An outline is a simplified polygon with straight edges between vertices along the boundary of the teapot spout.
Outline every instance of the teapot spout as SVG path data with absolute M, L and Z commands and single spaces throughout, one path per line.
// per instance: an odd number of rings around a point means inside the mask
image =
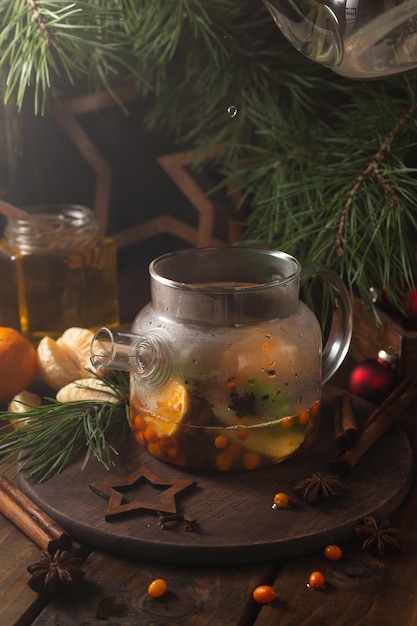
M 165 383 L 169 376 L 170 366 L 169 350 L 165 338 L 156 333 L 144 335 L 103 327 L 96 332 L 91 342 L 90 349 L 90 361 L 94 368 L 98 370 L 106 369 L 130 372 L 137 374 L 144 383 L 152 387 L 157 387 Z
M 115 370 L 133 372 L 139 370 L 139 366 L 135 357 L 135 347 L 141 337 L 135 334 L 117 330 L 112 330 L 108 328 L 102 328 L 95 333 L 91 342 L 90 349 L 90 361 L 94 368 L 100 371 L 105 368 Z

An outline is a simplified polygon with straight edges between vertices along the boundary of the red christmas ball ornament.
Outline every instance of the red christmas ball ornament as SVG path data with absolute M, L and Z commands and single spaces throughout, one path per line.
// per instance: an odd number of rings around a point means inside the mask
M 352 371 L 349 378 L 349 388 L 352 393 L 378 405 L 392 392 L 396 385 L 397 381 L 396 371 L 394 367 L 395 362 L 395 358 L 382 350 L 378 354 L 378 358 L 365 360 L 357 364 Z

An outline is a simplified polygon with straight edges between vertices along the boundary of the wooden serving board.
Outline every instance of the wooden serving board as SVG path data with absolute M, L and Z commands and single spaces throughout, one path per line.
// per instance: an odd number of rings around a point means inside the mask
M 116 466 L 108 471 L 94 460 L 81 472 L 81 461 L 73 464 L 62 473 L 40 484 L 21 475 L 20 480 L 22 490 L 79 542 L 123 556 L 136 557 L 170 563 L 205 564 L 236 564 L 274 561 L 317 550 L 329 543 L 342 543 L 353 536 L 352 528 L 368 515 L 375 516 L 380 521 L 392 514 L 406 496 L 413 477 L 413 459 L 408 440 L 401 428 L 395 425 L 376 443 L 343 481 L 349 490 L 342 496 L 311 506 L 297 499 L 288 511 L 272 509 L 274 493 L 288 490 L 299 481 L 308 478 L 315 472 L 328 473 L 328 464 L 336 450 L 333 432 L 332 400 L 341 391 L 327 386 L 324 390 L 322 422 L 318 438 L 310 448 L 292 459 L 270 468 L 243 472 L 207 473 L 186 471 L 153 458 L 131 438 L 120 451 Z M 89 488 L 92 483 L 126 484 L 126 477 L 139 468 L 164 478 L 164 486 L 175 480 L 197 481 L 195 485 L 177 494 L 175 498 L 177 510 L 188 518 L 198 520 L 195 532 L 185 532 L 185 524 L 180 521 L 164 529 L 159 525 L 156 510 L 140 510 L 106 521 L 106 512 L 109 502 Z M 135 487 L 123 494 L 123 505 L 145 500 L 154 504 L 157 510 L 164 491 L 145 481 L 139 481 Z M 367 419 L 373 409 L 371 404 L 354 397 L 354 410 L 359 421 Z

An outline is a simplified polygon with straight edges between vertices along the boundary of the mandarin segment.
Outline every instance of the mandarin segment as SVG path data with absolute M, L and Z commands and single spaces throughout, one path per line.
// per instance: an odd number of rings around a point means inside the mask
M 40 406 L 42 403 L 41 397 L 38 394 L 25 390 L 15 395 L 9 404 L 7 409 L 9 412 L 20 413 L 24 413 L 31 410 L 35 406 Z
M 41 405 L 42 401 L 41 397 L 37 394 L 25 390 L 14 396 L 7 408 L 8 412 L 16 414 L 16 418 L 10 418 L 10 422 L 14 429 L 17 430 L 25 426 L 29 422 L 31 418 L 29 414 L 32 409 Z
M 56 399 L 60 402 L 64 403 L 78 401 L 91 400 L 101 402 L 107 402 L 115 405 L 119 400 L 114 391 L 109 385 L 107 385 L 97 378 L 92 377 L 90 378 L 83 378 L 72 382 L 66 385 L 59 390 L 56 395 Z
M 38 355 L 40 371 L 43 379 L 51 388 L 57 391 L 66 385 L 78 379 L 91 377 L 91 370 L 94 369 L 90 361 L 90 346 L 94 334 L 90 329 L 75 327 L 70 327 L 56 341 L 49 336 L 43 337 L 38 346 Z M 104 371 L 97 373 L 104 376 Z
M 44 382 L 56 391 L 68 384 L 82 377 L 81 369 L 73 354 L 61 346 L 49 336 L 43 337 L 38 346 L 39 370 Z
M 90 330 L 86 328 L 72 327 L 64 332 L 57 340 L 57 344 L 67 350 L 75 353 L 75 357 L 82 369 L 94 369 L 90 360 L 90 348 L 94 333 Z

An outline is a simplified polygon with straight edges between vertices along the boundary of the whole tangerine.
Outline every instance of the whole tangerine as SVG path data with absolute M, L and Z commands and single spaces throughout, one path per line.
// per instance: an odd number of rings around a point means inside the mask
M 37 351 L 30 341 L 18 330 L 8 327 L 0 327 L 0 405 L 10 400 L 17 394 L 29 388 L 33 383 L 38 371 L 38 362 Z

